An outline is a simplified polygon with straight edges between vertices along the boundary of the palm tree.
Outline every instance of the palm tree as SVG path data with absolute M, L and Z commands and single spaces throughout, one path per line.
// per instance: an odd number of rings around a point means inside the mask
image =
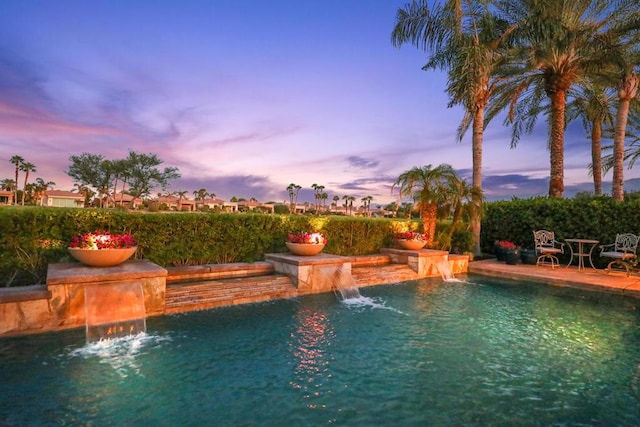
M 0 181 L 0 189 L 8 191 L 13 191 L 15 186 L 15 181 L 11 179 L 6 178 Z
M 434 241 L 438 210 L 439 206 L 447 203 L 450 198 L 450 190 L 454 182 L 458 179 L 457 175 L 451 166 L 447 164 L 442 164 L 434 168 L 430 165 L 419 167 L 415 167 L 402 173 L 393 184 L 392 189 L 398 187 L 400 197 L 411 197 L 414 201 L 419 209 L 423 224 L 423 231 L 425 235 L 428 246 L 432 246 Z
M 548 106 L 550 112 L 548 116 L 550 163 L 549 197 L 562 197 L 564 190 L 564 156 L 565 108 L 568 92 L 573 85 L 583 81 L 588 77 L 599 73 L 608 60 L 606 52 L 610 50 L 609 41 L 617 34 L 633 31 L 638 28 L 638 6 L 636 0 L 618 0 L 614 8 L 609 1 L 589 0 L 504 0 L 497 3 L 502 17 L 514 26 L 513 47 L 510 51 L 510 65 L 501 68 L 497 76 L 501 79 L 495 93 L 488 117 L 492 117 L 502 108 L 509 106 L 508 122 L 513 125 L 512 146 L 516 146 L 522 131 L 532 132 L 538 115 Z M 616 42 L 621 38 L 615 36 Z
M 346 215 L 348 211 L 347 209 L 348 205 L 349 197 L 348 195 L 345 195 L 341 198 L 345 201 L 343 203 L 344 211 L 345 215 Z
M 122 180 L 122 195 L 120 201 L 121 206 L 123 206 L 123 198 L 126 181 L 126 177 L 129 163 L 127 159 L 118 159 L 116 160 L 110 161 L 111 170 L 113 174 L 114 183 L 113 186 L 113 196 L 114 206 L 117 205 L 117 192 L 118 182 Z
M 38 177 L 35 181 L 35 196 L 37 205 L 42 206 L 42 202 L 46 193 L 47 189 L 52 189 L 55 184 L 56 183 L 51 181 L 45 182 L 42 178 Z
M 370 216 L 370 205 L 373 198 L 373 197 L 369 195 L 364 197 L 360 200 L 362 201 L 365 213 L 366 216 Z
M 468 0 L 449 0 L 442 4 L 437 4 L 430 10 L 425 0 L 414 0 L 403 9 L 398 10 L 396 17 L 396 24 L 392 34 L 392 42 L 396 47 L 408 42 L 430 53 L 429 60 L 423 69 L 440 69 L 448 71 L 449 79 L 447 90 L 450 97 L 450 106 L 463 105 L 465 113 L 458 129 L 458 139 L 461 140 L 471 124 L 472 127 L 472 183 L 478 198 L 475 203 L 482 204 L 482 156 L 483 134 L 485 123 L 485 111 L 495 86 L 494 70 L 502 63 L 504 56 L 500 48 L 506 41 L 513 28 L 507 27 L 506 23 L 494 17 L 485 3 Z M 481 255 L 480 240 L 481 226 L 479 217 L 471 219 L 474 238 L 474 254 Z
M 19 166 L 24 162 L 24 158 L 18 155 L 15 155 L 11 157 L 10 162 L 11 163 L 16 166 L 15 167 L 15 178 L 14 183 L 15 181 L 14 196 L 14 204 L 18 204 L 17 197 L 17 190 L 19 170 Z
M 613 126 L 613 112 L 614 97 L 610 90 L 602 83 L 589 79 L 584 83 L 579 85 L 577 93 L 574 95 L 572 100 L 567 106 L 567 122 L 580 117 L 582 122 L 583 127 L 590 135 L 591 142 L 592 160 L 590 169 L 594 184 L 594 195 L 603 195 L 602 177 L 603 173 L 602 154 L 602 139 L 603 127 Z
M 289 194 L 290 200 L 290 209 L 293 214 L 297 213 L 296 212 L 297 201 L 298 197 L 299 191 L 302 187 L 299 185 L 292 183 L 291 183 L 287 186 L 287 190 Z
M 482 210 L 483 204 L 478 204 L 477 201 L 483 195 L 474 194 L 477 190 L 475 187 L 471 186 L 463 179 L 456 178 L 448 181 L 450 187 L 447 191 L 448 200 L 446 202 L 449 209 L 448 213 L 451 217 L 451 221 L 446 240 L 446 249 L 451 250 L 451 240 L 460 223 L 464 221 L 470 221 L 471 218 L 482 218 Z
M 36 172 L 36 169 L 34 164 L 29 162 L 24 162 L 18 167 L 21 171 L 25 172 L 25 176 L 22 196 L 21 199 L 21 205 L 25 206 L 24 205 L 25 201 L 25 197 L 27 189 L 27 184 L 30 171 L 31 172 Z
M 640 62 L 640 52 L 638 52 L 638 40 L 633 50 L 624 48 L 624 46 L 613 49 L 617 54 L 613 56 L 613 60 L 616 64 L 621 76 L 618 81 L 618 88 L 617 92 L 619 101 L 616 114 L 615 129 L 613 151 L 613 166 L 612 195 L 613 199 L 622 201 L 624 199 L 623 176 L 623 168 L 625 152 L 624 146 L 627 123 L 631 100 L 636 98 L 640 81 L 640 77 L 636 72 L 636 68 Z
M 188 193 L 188 191 L 176 191 L 174 194 L 178 195 L 178 204 L 177 209 L 179 213 L 182 209 L 182 201 Z

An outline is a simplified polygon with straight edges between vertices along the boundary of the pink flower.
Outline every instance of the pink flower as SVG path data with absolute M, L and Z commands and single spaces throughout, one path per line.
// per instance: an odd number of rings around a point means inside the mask
M 108 249 L 113 249 L 130 248 L 136 246 L 137 243 L 134 237 L 131 233 L 117 234 L 112 234 L 108 231 L 96 231 L 82 234 L 78 234 L 72 237 L 71 241 L 68 246 L 69 248 L 91 249 L 95 250 Z
M 396 233 L 396 239 L 401 240 L 410 240 L 423 241 L 427 240 L 426 236 L 422 234 L 415 232 L 398 232 L 400 233 Z
M 303 232 L 298 233 L 289 233 L 287 237 L 287 242 L 291 243 L 308 244 L 320 244 L 327 245 L 327 239 L 322 234 L 318 232 L 313 233 Z

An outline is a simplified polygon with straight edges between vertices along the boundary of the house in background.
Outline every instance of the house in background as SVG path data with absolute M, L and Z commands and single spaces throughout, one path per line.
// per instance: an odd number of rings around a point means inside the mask
M 45 192 L 44 197 L 42 201 L 42 205 L 48 207 L 70 207 L 83 208 L 84 206 L 85 199 L 84 195 L 77 193 L 69 191 L 57 190 L 49 190 Z
M 12 203 L 13 197 L 13 193 L 12 191 L 4 190 L 0 190 L 0 205 L 11 205 Z
M 238 212 L 238 202 L 228 202 L 220 199 L 214 198 L 216 199 L 206 199 L 200 202 L 200 205 L 206 205 L 210 209 L 214 209 L 216 208 L 223 212 Z
M 109 195 L 109 201 L 113 206 L 128 207 L 135 209 L 138 209 L 143 206 L 143 200 L 140 198 L 135 198 L 132 196 L 121 192 L 116 194 L 114 199 L 114 195 Z
M 274 204 L 262 203 L 252 200 L 248 201 L 244 200 L 237 202 L 237 206 L 238 210 L 243 211 L 252 211 L 257 208 L 261 208 L 268 212 L 272 214 L 274 213 L 275 208 Z

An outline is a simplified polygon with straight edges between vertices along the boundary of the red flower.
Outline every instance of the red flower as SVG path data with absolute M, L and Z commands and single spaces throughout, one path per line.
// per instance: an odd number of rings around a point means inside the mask
M 516 247 L 515 243 L 508 241 L 498 241 L 497 243 L 501 248 L 506 249 L 515 249 Z
M 91 233 L 79 234 L 73 236 L 68 246 L 71 248 L 92 249 L 96 250 L 105 249 L 113 249 L 130 248 L 136 246 L 137 243 L 134 237 L 131 233 L 117 234 L 112 234 L 108 231 L 96 231 Z
M 313 233 L 303 232 L 298 233 L 289 233 L 287 237 L 287 242 L 291 243 L 308 244 L 320 244 L 327 245 L 327 239 L 322 234 L 318 232 Z
M 425 241 L 427 240 L 426 235 L 421 234 L 416 232 L 398 232 L 400 233 L 396 233 L 396 239 L 401 240 L 408 240 Z

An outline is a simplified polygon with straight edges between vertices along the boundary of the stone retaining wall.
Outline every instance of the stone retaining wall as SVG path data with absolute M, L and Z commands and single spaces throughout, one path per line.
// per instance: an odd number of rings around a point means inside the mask
M 0 289 L 0 337 L 54 331 L 85 326 L 84 293 L 85 286 L 107 286 L 111 284 L 140 283 L 143 290 L 147 316 L 152 316 L 281 298 L 289 298 L 311 293 L 332 291 L 329 284 L 318 287 L 296 286 L 296 279 L 275 270 L 273 262 L 240 263 L 179 267 L 165 269 L 145 260 L 131 260 L 119 266 L 107 268 L 93 268 L 74 263 L 49 265 L 46 286 L 36 286 Z M 468 268 L 468 256 L 449 255 L 445 252 L 424 250 L 416 251 L 391 250 L 379 255 L 340 257 L 342 263 L 349 265 L 354 284 L 359 287 L 440 276 L 433 266 L 437 259 L 445 259 L 453 273 L 466 273 Z M 310 264 L 306 258 L 301 264 Z

